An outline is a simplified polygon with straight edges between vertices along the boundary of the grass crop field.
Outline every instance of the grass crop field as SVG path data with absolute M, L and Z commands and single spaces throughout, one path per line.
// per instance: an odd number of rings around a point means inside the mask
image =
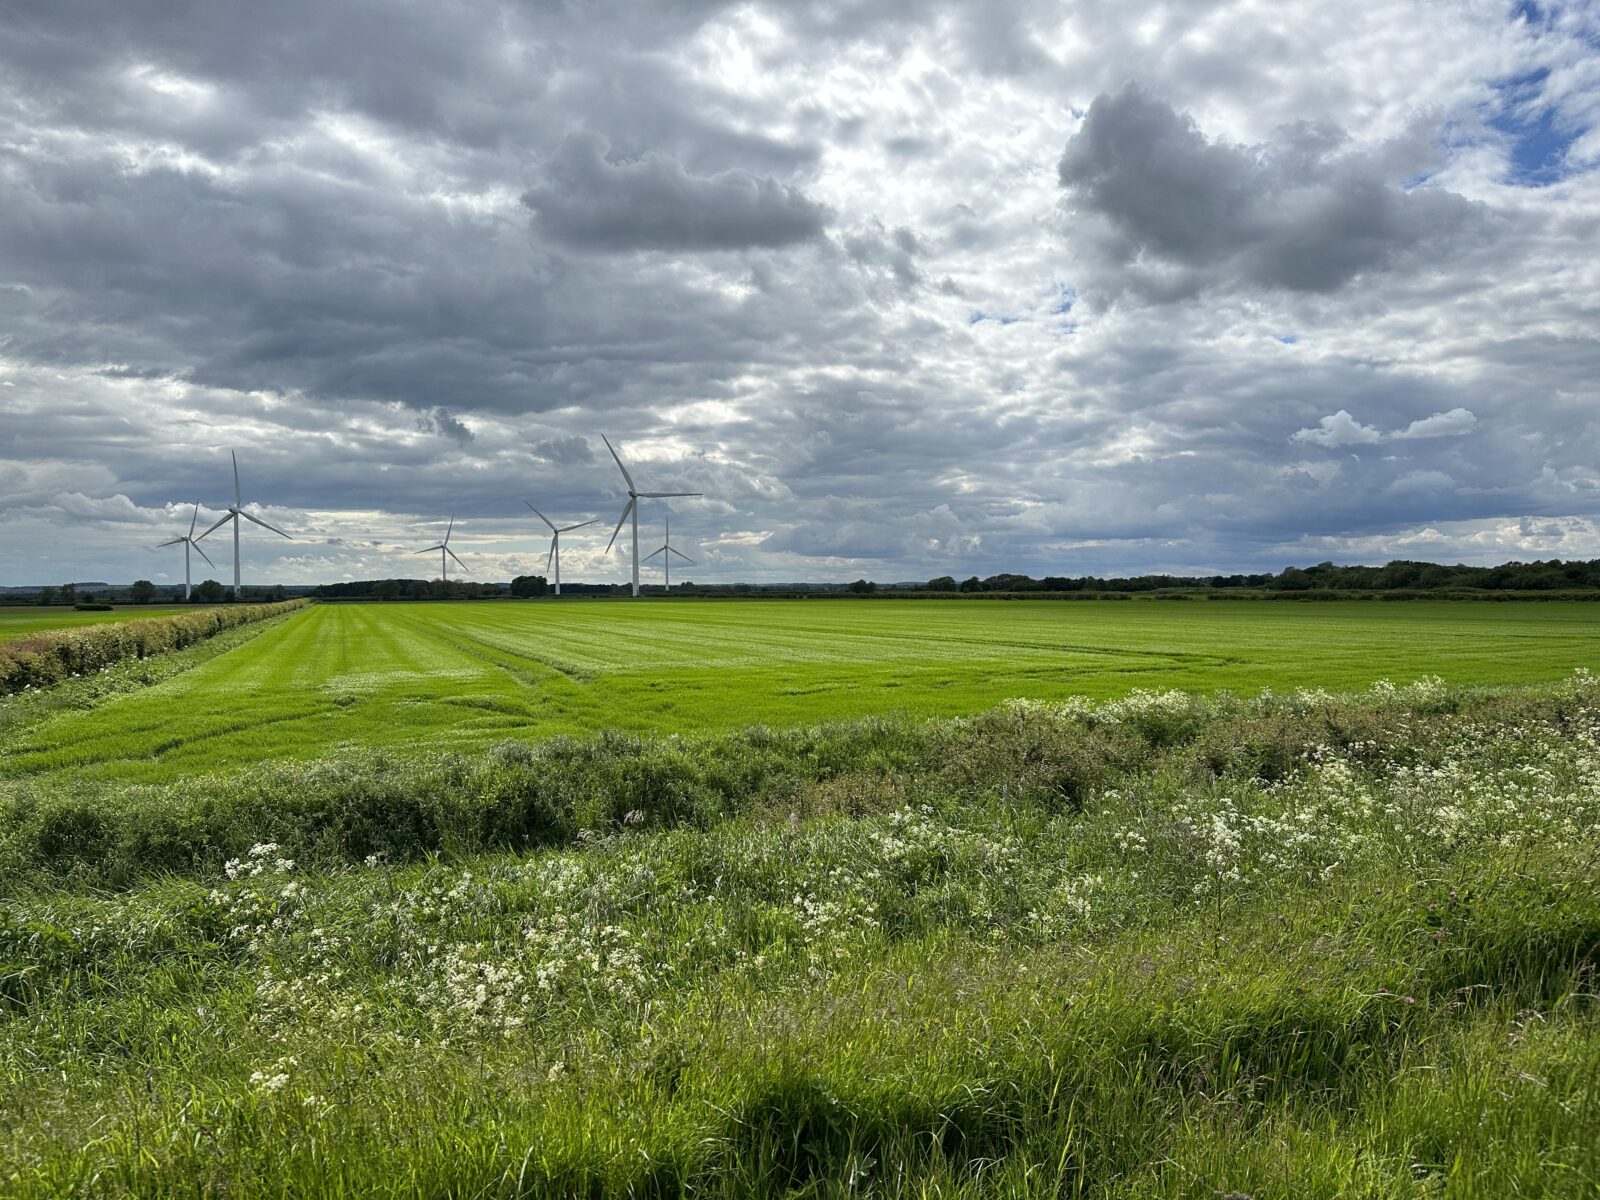
M 1600 605 L 1577 603 L 972 603 L 808 601 L 629 603 L 319 605 L 275 624 L 237 648 L 151 688 L 108 696 L 42 721 L 22 718 L 27 706 L 0 704 L 0 777 L 52 776 L 158 782 L 206 771 L 243 770 L 268 759 L 321 757 L 342 747 L 467 748 L 502 740 L 599 731 L 694 733 L 765 723 L 782 726 L 889 713 L 928 717 L 976 712 L 1009 698 L 1116 697 L 1137 688 L 1181 688 L 1198 691 L 1360 687 L 1384 677 L 1401 683 L 1434 673 L 1455 684 L 1536 682 L 1600 663 Z
M 1600 687 L 1600 604 L 966 603 L 850 601 L 318 605 L 0 702 L 0 1197 L 1093 1197 L 1187 1200 L 1595 1198 L 1600 1187 Z
M 69 606 L 0 606 L 0 644 L 38 632 L 104 622 L 155 618 L 190 611 L 196 606 L 188 605 L 155 605 L 118 607 L 110 611 L 79 611 Z

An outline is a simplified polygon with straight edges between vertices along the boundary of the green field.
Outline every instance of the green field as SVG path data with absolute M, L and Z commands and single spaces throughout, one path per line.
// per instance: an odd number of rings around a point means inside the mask
M 69 606 L 0 606 L 0 644 L 38 632 L 106 622 L 156 618 L 191 611 L 196 605 L 165 604 L 145 606 L 122 606 L 109 611 L 79 611 Z
M 1600 605 L 1579 603 L 945 603 L 877 601 L 611 602 L 321 605 L 294 615 L 241 645 L 165 682 L 13 731 L 0 745 L 0 778 L 64 771 L 103 780 L 158 781 L 280 758 L 324 756 L 350 746 L 436 749 L 603 730 L 688 734 L 765 723 L 781 726 L 889 713 L 929 717 L 977 712 L 1009 698 L 1115 697 L 1137 688 L 1199 691 L 1361 687 L 1383 677 L 1401 683 L 1434 673 L 1452 684 L 1537 682 L 1600 664 Z

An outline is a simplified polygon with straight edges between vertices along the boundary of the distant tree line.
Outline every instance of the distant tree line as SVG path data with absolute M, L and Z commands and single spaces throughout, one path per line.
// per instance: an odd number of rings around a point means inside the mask
M 1358 592 L 1475 590 L 1496 591 L 1600 590 L 1600 559 L 1581 561 L 1510 562 L 1492 567 L 1449 565 L 1399 559 L 1382 566 L 1340 566 L 1328 561 L 1307 568 L 1289 567 L 1274 574 L 1244 574 L 1201 576 L 1148 575 L 1132 577 L 1051 576 L 1035 579 L 1026 575 L 1003 573 L 981 579 L 975 576 L 959 581 L 949 575 L 930 580 L 921 590 L 936 592 L 1145 592 L 1202 589 L 1216 590 L 1243 589 L 1274 592 L 1341 591 Z
M 1118 577 L 1002 574 L 958 580 L 949 574 L 920 583 L 879 583 L 863 579 L 847 583 L 674 583 L 672 596 L 784 596 L 1045 594 L 1126 595 L 1161 592 L 1317 597 L 1340 594 L 1600 592 L 1600 559 L 1564 561 L 1553 559 L 1478 567 L 1396 559 L 1380 567 L 1323 563 L 1308 567 L 1288 567 L 1276 573 L 1186 576 L 1164 574 Z M 243 587 L 238 600 L 245 602 L 278 602 L 301 593 L 327 599 L 404 600 L 447 600 L 540 597 L 551 591 L 545 576 L 517 576 L 510 584 L 459 580 L 389 579 L 345 582 L 287 589 L 283 585 Z M 139 580 L 126 587 L 69 583 L 58 587 L 6 589 L 0 596 L 0 603 L 72 606 L 79 603 L 170 603 L 181 597 L 181 587 Z M 628 583 L 562 583 L 564 595 L 625 596 L 631 592 Z M 194 587 L 192 599 L 199 604 L 230 601 L 230 589 L 209 578 Z M 660 584 L 645 584 L 646 594 L 665 594 Z
M 345 582 L 321 585 L 310 591 L 312 596 L 323 599 L 350 599 L 394 601 L 441 600 L 470 600 L 536 596 L 545 594 L 547 586 L 544 576 L 519 576 L 510 584 L 455 580 L 389 579 Z
M 169 604 L 182 602 L 182 585 L 158 585 L 148 580 L 136 580 L 124 588 L 101 583 L 80 585 L 75 583 L 31 589 L 15 588 L 0 596 L 0 603 L 25 605 L 64 606 L 91 604 Z M 252 603 L 278 603 L 310 590 L 304 587 L 290 589 L 282 585 L 241 587 L 238 601 Z M 231 589 L 215 580 L 206 580 L 192 587 L 191 603 L 220 603 L 232 600 Z

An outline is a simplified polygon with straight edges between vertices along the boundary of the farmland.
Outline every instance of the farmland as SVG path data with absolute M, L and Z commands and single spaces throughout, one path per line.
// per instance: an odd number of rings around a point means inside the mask
M 69 606 L 0 606 L 0 644 L 35 633 L 104 622 L 155 618 L 190 611 L 197 606 L 176 604 L 141 606 L 122 606 L 109 611 L 79 611 Z
M 1383 677 L 1401 683 L 1434 673 L 1457 685 L 1553 680 L 1578 666 L 1600 666 L 1600 606 L 1579 603 L 1433 604 L 1101 603 L 687 602 L 664 604 L 590 603 L 318 606 L 270 627 L 237 648 L 157 685 L 39 721 L 0 721 L 1 777 L 54 776 L 156 782 L 200 772 L 239 770 L 268 759 L 321 757 L 341 747 L 472 748 L 502 740 L 611 730 L 682 735 L 764 723 L 780 726 L 890 713 L 926 718 L 976 712 L 1010 698 L 1117 697 L 1140 687 L 1199 691 L 1361 687 Z
M 319 605 L 0 705 L 0 1195 L 595 1196 L 1327 1197 L 1592 1197 L 1600 1174 L 1600 891 L 1600 683 L 1594 676 L 1600 604 L 931 603 L 866 601 Z

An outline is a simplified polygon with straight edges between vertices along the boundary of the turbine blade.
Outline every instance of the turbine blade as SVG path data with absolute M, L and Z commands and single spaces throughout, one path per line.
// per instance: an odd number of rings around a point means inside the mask
M 607 553 L 609 553 L 624 523 L 633 509 L 636 502 L 632 497 L 622 512 L 607 548 Z
M 573 525 L 561 528 L 556 532 L 566 532 L 588 526 L 600 522 L 600 518 L 596 518 Z
M 541 512 L 530 503 L 524 500 L 525 505 L 538 516 L 549 527 L 556 532 L 556 528 L 550 520 Z
M 698 497 L 704 495 L 701 493 L 639 493 L 639 498 L 665 498 L 688 497 Z
M 671 547 L 665 547 L 672 554 L 677 555 L 680 559 L 693 565 L 695 561 L 676 549 Z
M 198 514 L 200 503 L 197 499 L 195 506 L 190 528 L 189 535 L 192 539 L 194 532 L 195 526 L 198 520 Z
M 644 556 L 641 560 L 641 562 L 647 562 L 649 561 L 658 555 L 662 554 L 665 548 L 658 548 L 657 550 L 648 555 Z
M 611 453 L 627 483 L 630 495 L 636 495 L 636 488 L 634 482 L 615 449 L 602 433 L 602 438 Z
M 236 506 L 242 506 L 242 500 L 237 463 L 236 452 L 230 450 L 233 466 L 233 471 L 235 486 Z
M 199 546 L 191 541 L 191 544 L 196 552 L 210 565 L 215 569 L 215 564 L 205 553 Z
M 553 537 L 550 549 L 547 555 L 546 569 L 549 570 L 553 561 L 557 543 Z
M 294 540 L 290 535 L 261 519 L 241 510 L 239 515 L 289 540 Z
M 446 546 L 444 551 L 461 566 L 463 570 L 470 573 L 470 569 L 455 553 Z
M 423 554 L 446 549 L 442 544 L 438 544 L 412 553 Z
M 443 544 L 447 546 L 449 538 L 453 529 L 454 516 L 452 514 L 447 527 L 447 532 L 443 540 Z
M 156 548 L 161 548 L 175 544 L 179 544 L 187 540 L 185 537 L 179 537 L 158 544 Z
M 234 518 L 234 514 L 231 510 L 227 515 L 224 516 L 195 539 L 196 542 Z

